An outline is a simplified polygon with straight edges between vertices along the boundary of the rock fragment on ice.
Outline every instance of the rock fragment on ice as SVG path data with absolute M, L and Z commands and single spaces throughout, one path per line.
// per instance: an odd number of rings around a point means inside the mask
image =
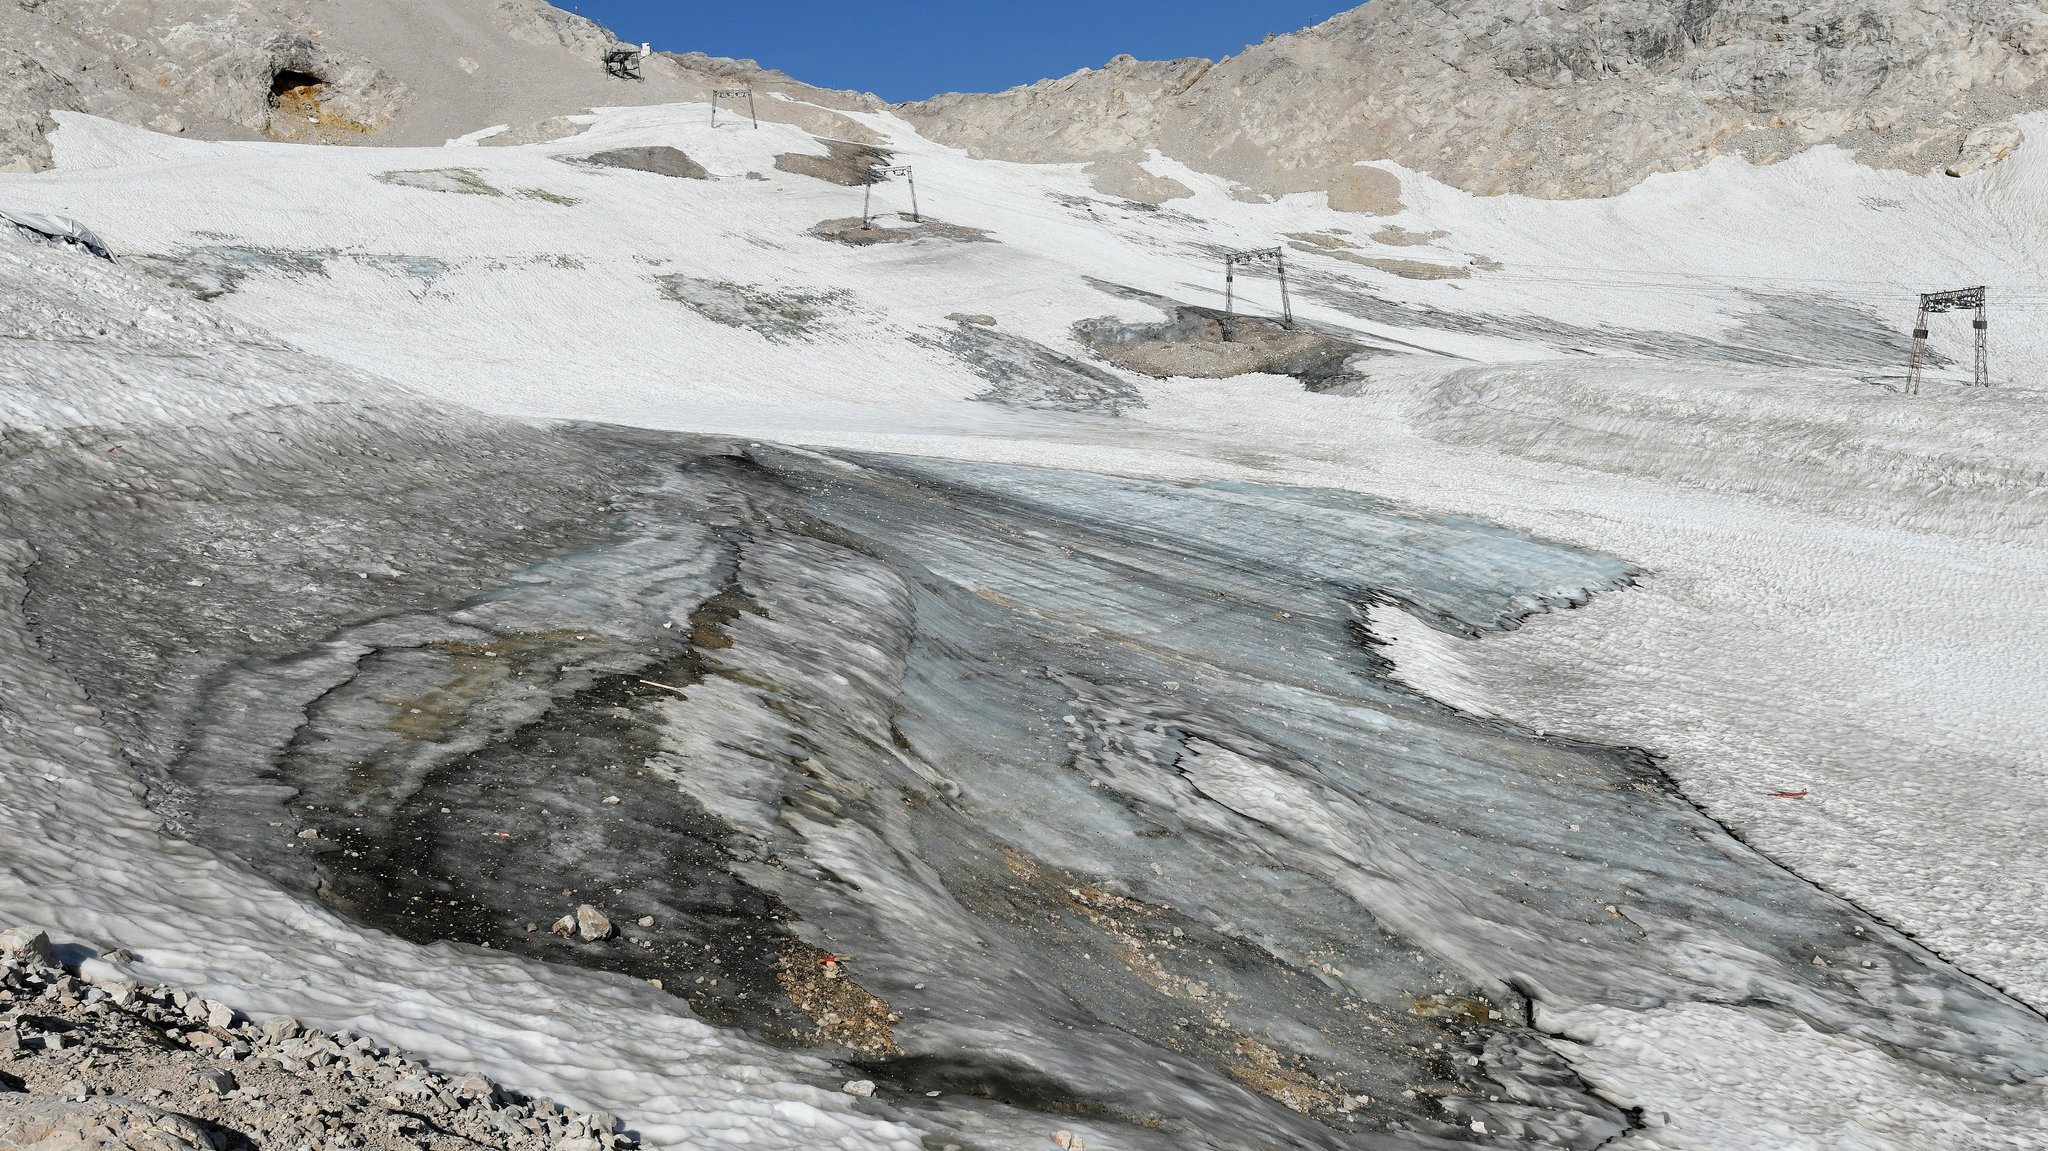
M 1085 1151 L 1085 1141 L 1082 1136 L 1062 1129 L 1052 1136 L 1052 1141 L 1058 1146 L 1068 1151 Z
M 575 922 L 578 935 L 586 941 L 596 941 L 609 938 L 614 930 L 610 920 L 606 915 L 590 905 L 584 904 L 577 908 L 575 914 Z
M 847 1094 L 858 1097 L 869 1097 L 875 1093 L 876 1086 L 871 1080 L 851 1080 L 843 1086 L 842 1091 Z
M 565 938 L 574 937 L 578 926 L 576 918 L 573 914 L 564 916 L 553 923 L 549 928 L 552 933 Z

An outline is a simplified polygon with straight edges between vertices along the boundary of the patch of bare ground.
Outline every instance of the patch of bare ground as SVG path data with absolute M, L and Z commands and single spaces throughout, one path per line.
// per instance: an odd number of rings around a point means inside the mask
M 1413 280 L 1438 280 L 1471 278 L 1472 270 L 1467 266 L 1400 258 L 1372 257 L 1344 251 L 1326 253 L 1334 258 Z
M 704 180 L 711 174 L 683 151 L 669 146 L 644 146 L 613 149 L 579 157 L 568 158 L 568 162 L 591 166 L 624 169 L 669 177 Z
M 829 139 L 820 139 L 829 151 L 827 156 L 818 156 L 799 153 L 784 153 L 776 156 L 775 167 L 779 170 L 809 177 L 842 186 L 855 187 L 876 182 L 873 169 L 888 166 L 894 159 L 893 153 L 872 145 Z
M 1388 225 L 1373 232 L 1371 238 L 1378 243 L 1391 246 L 1418 246 L 1430 244 L 1449 236 L 1448 231 L 1436 230 L 1428 232 L 1416 232 L 1394 225 Z
M 850 974 L 852 959 L 828 953 L 797 940 L 789 940 L 778 959 L 776 977 L 791 1002 L 815 1023 L 815 1029 L 809 1037 L 815 1043 L 834 1043 L 865 1056 L 901 1055 L 902 1051 L 894 1039 L 893 1026 L 903 1018 L 886 1001 L 858 984 Z
M 517 188 L 508 192 L 491 184 L 479 170 L 463 167 L 400 170 L 377 173 L 373 177 L 384 184 L 420 190 L 498 198 L 510 196 L 522 199 L 538 200 L 562 206 L 574 206 L 581 203 L 580 199 L 538 188 Z
M 878 217 L 865 223 L 859 216 L 824 221 L 812 228 L 809 234 L 817 238 L 854 247 L 861 247 L 933 239 L 966 243 L 996 242 L 987 230 L 946 223 L 928 218 L 915 222 L 904 214 L 892 219 Z
M 1074 326 L 1077 337 L 1100 357 L 1130 370 L 1156 378 L 1225 379 L 1255 372 L 1294 376 L 1312 387 L 1330 386 L 1346 377 L 1350 358 L 1372 350 L 1340 337 L 1301 327 L 1290 328 L 1275 319 L 1222 313 L 1211 309 L 1184 306 L 1174 309 L 1174 319 L 1158 324 L 1133 324 L 1106 318 L 1084 321 Z
M 1327 233 L 1288 233 L 1289 246 L 1298 251 L 1320 255 L 1368 267 L 1408 279 L 1423 280 L 1463 279 L 1472 276 L 1468 266 L 1403 258 L 1369 256 L 1360 253 L 1354 243 L 1340 236 Z M 1418 233 L 1391 226 L 1376 231 L 1372 238 L 1376 243 L 1398 246 L 1422 246 L 1448 236 L 1447 232 Z M 1500 265 L 1495 261 L 1484 260 L 1496 270 Z M 1482 256 L 1472 261 L 1481 267 Z

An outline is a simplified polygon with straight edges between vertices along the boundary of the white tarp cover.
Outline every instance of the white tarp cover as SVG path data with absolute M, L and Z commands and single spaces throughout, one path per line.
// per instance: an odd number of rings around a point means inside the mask
M 0 209 L 0 219 L 52 239 L 82 246 L 95 255 L 112 261 L 112 254 L 101 239 L 82 223 L 68 217 Z

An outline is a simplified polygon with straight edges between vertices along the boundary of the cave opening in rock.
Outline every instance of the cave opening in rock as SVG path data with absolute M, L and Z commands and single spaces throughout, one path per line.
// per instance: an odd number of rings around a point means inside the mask
M 325 82 L 322 77 L 311 73 L 288 69 L 275 72 L 270 91 L 270 99 L 273 106 L 290 98 L 304 99 L 316 95 L 317 91 Z

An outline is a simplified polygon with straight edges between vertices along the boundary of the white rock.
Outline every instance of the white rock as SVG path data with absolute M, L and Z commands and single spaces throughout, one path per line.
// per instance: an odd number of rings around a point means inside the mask
M 0 932 L 0 957 L 21 959 L 53 967 L 58 965 L 57 955 L 47 934 L 39 930 L 24 928 L 15 928 Z
M 2023 141 L 2023 134 L 2017 126 L 2008 122 L 1980 127 L 1970 133 L 1960 147 L 1957 158 L 1945 171 L 1948 176 L 1961 178 L 1995 164 L 2010 155 Z
M 870 1097 L 876 1092 L 876 1086 L 871 1080 L 851 1080 L 842 1087 L 842 1091 L 847 1094 L 858 1097 Z
M 610 920 L 605 914 L 588 904 L 579 905 L 575 913 L 576 928 L 579 936 L 586 941 L 596 941 L 608 938 L 613 934 L 613 927 Z

